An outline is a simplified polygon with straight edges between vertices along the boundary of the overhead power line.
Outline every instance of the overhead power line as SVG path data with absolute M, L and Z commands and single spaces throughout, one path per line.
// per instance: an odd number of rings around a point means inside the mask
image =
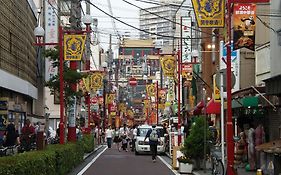
M 149 34 L 162 37 L 167 38 L 182 39 L 201 39 L 208 38 L 210 37 L 206 37 L 202 38 L 204 37 L 192 38 L 184 38 L 172 36 L 167 35 L 163 35 L 151 32 L 149 32 L 145 30 L 138 28 L 123 21 L 111 15 L 95 5 L 93 3 L 89 2 L 90 6 L 91 5 L 103 13 L 118 21 L 123 24 L 135 29 L 143 32 Z
M 197 32 L 205 33 L 211 36 L 213 35 L 213 34 L 206 32 L 204 32 L 198 29 L 192 28 L 191 26 L 187 26 L 183 25 L 182 24 L 169 19 L 159 15 L 153 12 L 150 12 L 150 11 L 140 7 L 129 2 L 125 0 L 122 0 L 125 2 L 133 6 L 138 8 L 151 14 L 163 19 L 178 25 L 182 25 L 184 27 L 190 28 L 192 30 L 199 31 Z M 181 7 L 180 5 L 179 8 Z

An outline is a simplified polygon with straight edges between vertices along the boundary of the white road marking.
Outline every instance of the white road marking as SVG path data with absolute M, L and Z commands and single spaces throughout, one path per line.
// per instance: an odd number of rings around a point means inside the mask
M 94 158 L 93 159 L 93 160 L 86 165 L 77 175 L 81 175 L 95 162 L 101 155 L 102 154 L 107 150 L 107 147 L 102 151 Z
M 179 173 L 175 170 L 173 169 L 171 165 L 167 163 L 164 159 L 159 156 L 156 156 L 171 170 L 175 175 L 180 175 L 180 173 Z

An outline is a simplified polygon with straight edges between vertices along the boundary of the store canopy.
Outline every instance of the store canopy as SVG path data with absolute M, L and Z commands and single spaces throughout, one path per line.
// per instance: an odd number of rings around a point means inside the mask
M 204 109 L 204 102 L 202 99 L 195 107 L 192 112 L 194 116 L 195 115 L 200 115 L 202 112 L 203 107 Z
M 215 102 L 214 99 L 211 99 L 207 104 L 206 109 L 206 113 L 209 114 L 220 114 L 221 110 L 221 107 L 220 102 Z
M 250 96 L 242 98 L 242 101 L 243 107 L 258 107 L 259 101 L 257 96 Z

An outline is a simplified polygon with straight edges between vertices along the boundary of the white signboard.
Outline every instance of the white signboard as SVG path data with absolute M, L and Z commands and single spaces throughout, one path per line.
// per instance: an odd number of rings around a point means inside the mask
M 58 4 L 57 0 L 49 0 L 45 1 L 45 43 L 58 43 L 58 16 L 57 18 L 58 10 L 57 12 L 58 7 L 57 4 Z M 57 74 L 57 69 L 55 69 L 49 59 L 44 59 L 46 60 L 45 63 L 46 67 L 45 68 L 45 80 L 47 81 L 53 76 Z M 47 44 L 46 49 L 53 48 L 56 46 L 54 45 L 48 45 Z
M 232 90 L 232 92 L 238 91 L 240 88 L 240 50 L 237 50 L 233 51 L 233 43 L 232 41 L 231 48 L 231 69 L 235 76 L 236 80 L 236 82 Z M 224 43 L 222 40 L 220 43 L 220 70 L 225 69 L 226 67 L 226 62 L 225 62 L 227 59 L 227 49 L 225 45 L 224 47 Z
M 182 17 L 182 62 L 185 63 L 191 62 L 191 37 L 192 39 L 191 24 L 192 22 L 191 17 Z

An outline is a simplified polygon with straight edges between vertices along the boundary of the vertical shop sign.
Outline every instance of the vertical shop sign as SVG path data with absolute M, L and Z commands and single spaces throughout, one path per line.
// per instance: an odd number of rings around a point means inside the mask
M 191 37 L 192 39 L 191 24 L 192 22 L 191 17 L 182 17 L 182 49 L 182 63 L 190 63 L 191 61 Z
M 256 4 L 234 4 L 233 24 L 234 30 L 233 30 L 234 50 L 236 50 L 244 47 L 254 51 L 255 49 L 255 37 L 256 17 Z

